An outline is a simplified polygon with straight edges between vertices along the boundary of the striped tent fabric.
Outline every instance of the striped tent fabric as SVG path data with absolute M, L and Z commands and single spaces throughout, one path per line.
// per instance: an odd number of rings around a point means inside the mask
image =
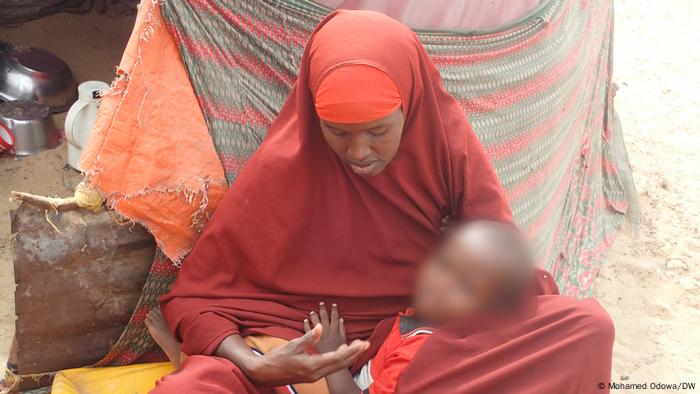
M 610 83 L 611 71 L 612 1 L 553 1 L 545 3 L 524 21 L 502 31 L 482 35 L 419 31 L 418 35 L 441 72 L 446 89 L 460 102 L 493 162 L 518 222 L 534 239 L 536 250 L 544 266 L 552 272 L 565 293 L 576 296 L 588 294 L 602 255 L 625 212 L 626 198 L 611 156 L 610 135 L 613 131 L 608 121 L 612 114 Z M 257 148 L 293 86 L 304 47 L 315 26 L 330 10 L 306 0 L 232 1 L 191 0 L 179 2 L 165 1 L 162 14 L 178 44 L 229 182 L 233 182 Z
M 620 137 L 621 130 L 613 109 L 612 60 L 613 0 L 547 0 L 526 17 L 500 29 L 487 32 L 456 32 L 416 31 L 442 76 L 445 87 L 462 105 L 496 170 L 518 223 L 531 237 L 540 263 L 552 273 L 564 294 L 580 297 L 590 294 L 592 282 L 634 196 L 624 188 L 623 175 L 630 172 Z M 167 27 L 176 41 L 229 183 L 233 183 L 265 136 L 267 130 L 293 86 L 304 47 L 317 23 L 331 10 L 308 0 L 197 0 L 165 1 L 161 5 Z M 152 359 L 154 347 L 142 323 L 145 315 L 173 280 L 176 269 L 159 253 L 132 321 L 110 354 L 97 365 L 120 365 Z

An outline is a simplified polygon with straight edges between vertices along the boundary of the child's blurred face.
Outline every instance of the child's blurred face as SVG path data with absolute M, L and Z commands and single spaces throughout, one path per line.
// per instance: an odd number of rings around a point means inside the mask
M 418 276 L 415 294 L 415 306 L 417 315 L 433 324 L 440 325 L 458 321 L 469 314 L 496 304 L 503 295 L 514 282 L 514 275 L 520 275 L 522 271 L 514 268 L 514 264 L 504 262 L 506 255 L 499 252 L 488 238 L 489 234 L 478 229 L 459 230 L 456 234 L 447 237 L 440 247 L 427 259 Z

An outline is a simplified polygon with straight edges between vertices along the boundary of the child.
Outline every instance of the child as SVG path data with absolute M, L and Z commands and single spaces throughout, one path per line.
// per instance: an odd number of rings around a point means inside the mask
M 359 393 L 384 394 L 393 393 L 401 373 L 408 365 L 422 344 L 437 327 L 464 320 L 474 313 L 503 310 L 513 303 L 531 277 L 533 264 L 528 248 L 518 231 L 511 227 L 500 223 L 481 221 L 460 226 L 452 230 L 433 255 L 428 258 L 418 276 L 414 297 L 415 307 L 397 315 L 390 333 L 376 354 L 354 378 L 348 370 L 341 370 L 326 377 L 331 394 Z M 337 305 L 332 304 L 330 314 L 321 302 L 319 313 L 311 312 L 309 318 L 303 322 L 306 332 L 319 323 L 323 328 L 323 334 L 315 349 L 321 353 L 332 351 L 346 343 L 343 320 L 339 314 Z
M 497 222 L 477 221 L 455 227 L 448 232 L 444 240 L 434 253 L 427 259 L 418 275 L 414 297 L 415 307 L 399 314 L 396 318 L 390 333 L 376 354 L 354 378 L 348 370 L 338 371 L 326 377 L 331 394 L 361 393 L 381 394 L 394 392 L 400 374 L 408 365 L 419 348 L 436 327 L 464 320 L 474 313 L 504 309 L 511 305 L 532 276 L 533 262 L 526 243 L 515 228 Z M 320 353 L 334 351 L 341 345 L 347 343 L 343 323 L 336 304 L 332 304 L 330 314 L 322 301 L 318 312 L 311 312 L 309 318 L 303 321 L 306 332 L 321 324 L 323 333 L 315 349 Z M 147 318 L 146 324 L 153 337 L 166 352 L 171 361 L 178 367 L 182 356 L 180 350 L 181 346 L 169 332 L 159 309 L 154 309 Z

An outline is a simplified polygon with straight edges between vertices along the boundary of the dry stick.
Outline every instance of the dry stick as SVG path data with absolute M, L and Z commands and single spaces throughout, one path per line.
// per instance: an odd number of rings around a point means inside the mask
M 65 211 L 80 208 L 74 197 L 63 198 L 45 197 L 23 192 L 12 191 L 11 193 L 12 197 L 16 200 L 25 202 L 33 206 L 47 210 L 50 209 L 60 211 Z

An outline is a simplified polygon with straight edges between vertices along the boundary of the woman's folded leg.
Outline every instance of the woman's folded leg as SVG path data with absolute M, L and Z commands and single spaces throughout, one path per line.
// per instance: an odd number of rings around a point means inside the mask
M 232 393 L 241 394 L 245 393 L 256 394 L 290 393 L 309 394 L 326 394 L 330 393 L 324 378 L 315 382 L 270 388 L 256 387 L 244 373 L 233 363 L 227 359 L 213 356 L 194 355 L 186 357 L 178 369 L 174 372 L 163 377 L 157 384 L 152 393 L 160 394 L 171 393 L 201 393 L 224 394 Z M 264 354 L 288 342 L 283 339 L 267 336 L 247 336 L 244 341 L 258 354 Z
M 254 394 L 273 393 L 268 389 L 259 389 L 249 380 L 237 366 L 227 359 L 211 356 L 194 355 L 186 358 L 178 370 L 161 378 L 151 392 L 157 394 L 183 393 L 194 394 L 240 394 L 247 393 Z

